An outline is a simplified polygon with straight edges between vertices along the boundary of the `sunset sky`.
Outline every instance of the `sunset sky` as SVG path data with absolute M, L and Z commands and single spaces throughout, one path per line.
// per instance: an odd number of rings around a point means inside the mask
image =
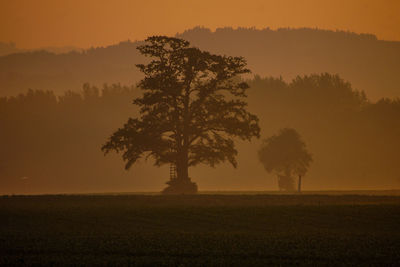
M 138 40 L 150 35 L 158 34 L 173 35 L 195 26 L 203 26 L 213 29 L 226 26 L 263 28 L 268 27 L 275 29 L 281 27 L 310 27 L 315 28 L 348 30 L 360 33 L 374 33 L 380 39 L 400 41 L 400 0 L 394 0 L 249 0 L 243 1 L 231 0 L 227 1 L 209 0 L 196 1 L 188 0 L 116 0 L 110 1 L 102 0 L 0 0 L 0 42 L 15 42 L 19 48 L 34 48 L 50 46 L 75 46 L 85 48 L 92 46 L 103 46 L 116 43 L 123 40 Z

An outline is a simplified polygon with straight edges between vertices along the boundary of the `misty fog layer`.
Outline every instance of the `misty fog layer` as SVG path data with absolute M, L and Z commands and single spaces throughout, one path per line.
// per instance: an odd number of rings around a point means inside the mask
M 169 177 L 169 166 L 157 168 L 145 160 L 126 171 L 120 155 L 114 154 L 105 158 L 100 149 L 112 132 L 123 125 L 129 117 L 137 117 L 137 109 L 132 103 L 133 98 L 141 94 L 138 88 L 118 85 L 105 86 L 101 89 L 85 84 L 79 93 L 69 91 L 57 97 L 53 91 L 41 91 L 31 90 L 15 97 L 0 97 L 0 194 L 23 193 L 113 192 L 161 191 Z M 290 127 L 298 130 L 315 160 L 303 180 L 303 190 L 340 189 L 392 189 L 400 186 L 400 167 L 397 154 L 400 149 L 400 101 L 388 99 L 369 101 L 363 92 L 354 90 L 351 85 L 335 75 L 322 74 L 297 77 L 288 83 L 279 78 L 262 78 L 258 76 L 248 81 L 250 86 L 248 99 L 249 110 L 259 116 L 263 139 L 277 133 L 281 128 Z M 202 166 L 190 169 L 190 176 L 199 186 L 200 190 L 278 190 L 277 177 L 273 174 L 267 174 L 257 157 L 257 151 L 263 141 L 255 139 L 251 144 L 238 141 L 238 169 L 233 169 L 228 163 L 213 168 Z

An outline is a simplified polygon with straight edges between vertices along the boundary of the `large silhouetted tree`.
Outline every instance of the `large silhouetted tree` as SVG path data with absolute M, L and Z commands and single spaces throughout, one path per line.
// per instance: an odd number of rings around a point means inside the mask
M 197 186 L 190 179 L 188 173 L 188 167 L 203 163 L 212 166 L 227 160 L 236 168 L 237 163 L 235 158 L 237 154 L 233 140 L 234 136 L 248 141 L 254 136 L 259 137 L 260 130 L 257 117 L 246 111 L 247 104 L 244 100 L 248 86 L 245 82 L 240 82 L 238 75 L 250 72 L 246 67 L 246 61 L 241 57 L 233 57 L 214 55 L 191 46 L 186 40 L 161 36 L 148 37 L 145 44 L 138 47 L 140 53 L 153 59 L 147 64 L 136 65 L 145 76 L 137 86 L 143 90 L 143 96 L 135 99 L 133 103 L 140 107 L 140 118 L 130 118 L 126 124 L 112 135 L 102 149 L 106 153 L 111 151 L 122 152 L 127 169 L 141 157 L 152 157 L 155 161 L 155 165 L 172 164 L 176 166 L 177 177 L 169 182 L 169 186 L 163 192 L 168 193 L 192 193 L 197 191 Z
M 298 182 L 298 190 L 301 191 L 301 177 L 305 175 L 312 160 L 311 154 L 307 151 L 305 143 L 302 141 L 300 136 L 295 129 L 285 128 L 280 131 L 278 135 L 274 135 L 264 140 L 262 147 L 258 152 L 259 159 L 267 172 L 276 172 L 278 179 L 278 183 L 280 190 L 293 191 L 295 190 L 293 175 L 297 175 L 299 179 Z

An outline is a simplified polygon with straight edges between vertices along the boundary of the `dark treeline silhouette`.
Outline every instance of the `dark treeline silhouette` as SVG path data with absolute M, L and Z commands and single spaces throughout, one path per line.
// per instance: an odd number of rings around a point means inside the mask
M 57 97 L 54 92 L 31 90 L 15 97 L 0 98 L 0 193 L 25 193 L 90 192 L 121 191 L 160 191 L 169 177 L 168 167 L 154 168 L 151 162 L 141 161 L 128 172 L 123 169 L 124 164 L 118 155 L 103 156 L 99 148 L 112 133 L 126 122 L 126 117 L 138 117 L 138 111 L 131 101 L 141 93 L 136 88 L 117 85 L 105 86 L 101 89 L 85 84 L 80 93 L 69 91 Z M 400 184 L 400 166 L 397 161 L 400 148 L 400 100 L 387 98 L 373 102 L 368 100 L 363 92 L 357 91 L 336 75 L 321 74 L 296 77 L 289 83 L 279 78 L 262 78 L 258 76 L 246 82 L 251 86 L 248 92 L 249 111 L 260 117 L 261 137 L 266 138 L 275 134 L 282 128 L 293 128 L 298 131 L 313 156 L 313 163 L 303 180 L 302 185 L 303 190 L 334 189 L 386 189 L 397 188 Z M 262 140 L 253 140 L 251 144 L 238 140 L 238 169 L 225 164 L 215 169 L 202 166 L 191 169 L 191 176 L 203 190 L 278 190 L 275 174 L 267 174 L 258 158 L 257 151 L 261 148 Z
M 297 75 L 322 72 L 337 73 L 343 78 L 352 82 L 354 88 L 363 89 L 373 101 L 383 97 L 399 97 L 399 90 L 397 78 L 400 71 L 400 42 L 383 41 L 370 34 L 357 34 L 349 32 L 312 29 L 284 29 L 272 30 L 267 28 L 262 30 L 245 28 L 234 29 L 230 28 L 221 28 L 213 32 L 205 28 L 195 27 L 176 36 L 187 40 L 201 49 L 217 54 L 240 55 L 247 59 L 249 68 L 255 73 L 264 76 L 281 76 L 288 82 Z M 72 52 L 58 55 L 45 51 L 29 52 L 9 55 L 0 57 L 0 96 L 13 95 L 24 92 L 30 88 L 46 90 L 53 90 L 57 95 L 71 88 L 79 88 L 85 81 L 98 86 L 104 83 L 113 83 L 132 84 L 142 78 L 133 64 L 144 61 L 135 48 L 142 43 L 126 41 L 118 44 L 106 47 L 93 48 L 79 52 Z

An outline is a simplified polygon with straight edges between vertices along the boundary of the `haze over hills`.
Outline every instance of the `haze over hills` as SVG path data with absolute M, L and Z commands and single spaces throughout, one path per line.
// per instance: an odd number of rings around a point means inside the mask
M 82 51 L 83 49 L 72 46 L 56 47 L 44 47 L 36 49 L 26 49 L 17 47 L 16 43 L 10 42 L 11 43 L 0 42 L 0 57 L 12 54 L 18 53 L 22 53 L 38 51 L 46 51 L 57 54 L 67 53 L 73 51 Z
M 370 34 L 358 34 L 349 32 L 314 29 L 281 29 L 275 30 L 265 29 L 261 30 L 249 28 L 220 28 L 214 32 L 205 28 L 197 27 L 176 35 L 190 41 L 194 45 L 214 53 L 245 57 L 252 72 L 264 76 L 281 76 L 286 80 L 290 80 L 297 75 L 326 72 L 339 75 L 346 80 L 351 82 L 354 88 L 365 91 L 368 97 L 373 100 L 383 97 L 398 97 L 400 93 L 400 88 L 397 77 L 400 72 L 400 42 L 383 41 Z M 114 83 L 133 84 L 141 78 L 134 65 L 145 60 L 136 52 L 136 47 L 140 42 L 125 41 L 118 44 L 106 47 L 93 48 L 79 52 L 72 52 L 61 54 L 56 54 L 44 51 L 28 52 L 13 54 L 0 57 L 0 96 L 13 95 L 24 92 L 29 88 L 47 90 L 54 90 L 58 95 L 67 90 L 79 90 L 84 82 L 100 86 L 104 83 Z

